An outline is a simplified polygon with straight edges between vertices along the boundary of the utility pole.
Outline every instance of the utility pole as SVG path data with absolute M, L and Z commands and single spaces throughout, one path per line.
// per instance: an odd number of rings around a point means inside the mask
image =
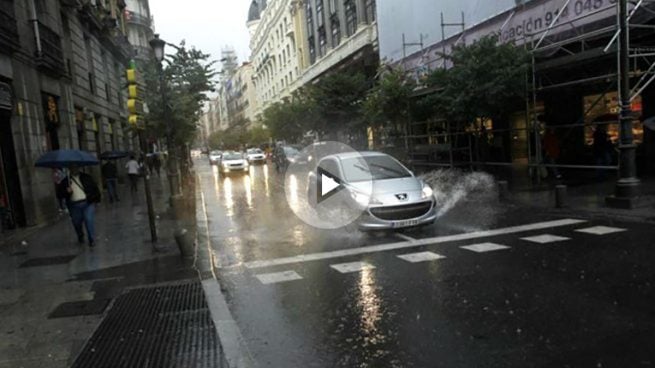
M 620 113 L 619 124 L 620 128 L 619 141 L 619 177 L 616 184 L 614 195 L 607 197 L 606 202 L 608 206 L 618 208 L 625 208 L 629 209 L 634 207 L 636 197 L 639 193 L 640 182 L 636 174 L 636 146 L 633 139 L 633 121 L 631 107 L 629 63 L 629 33 L 627 0 L 619 0 L 617 4 L 618 8 L 619 40 L 618 47 L 619 51 L 618 66 L 620 101 Z

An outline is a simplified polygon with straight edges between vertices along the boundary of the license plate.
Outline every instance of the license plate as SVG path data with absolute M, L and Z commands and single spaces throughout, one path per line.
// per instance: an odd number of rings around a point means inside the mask
M 397 228 L 406 227 L 415 226 L 419 224 L 419 221 L 414 219 L 414 220 L 395 221 L 395 222 L 392 223 L 392 227 Z

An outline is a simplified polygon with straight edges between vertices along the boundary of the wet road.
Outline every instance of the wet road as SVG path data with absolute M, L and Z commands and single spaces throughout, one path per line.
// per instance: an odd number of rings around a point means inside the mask
M 365 235 L 351 229 L 317 230 L 297 219 L 284 195 L 284 177 L 269 166 L 252 167 L 249 175 L 223 178 L 202 159 L 196 163 L 207 208 L 211 242 L 220 265 L 220 276 L 231 311 L 258 366 L 265 367 L 636 367 L 655 365 L 654 253 L 652 249 L 653 225 L 591 221 L 581 217 L 567 218 L 499 204 L 480 193 L 466 192 L 463 200 L 453 203 L 434 226 L 408 232 Z

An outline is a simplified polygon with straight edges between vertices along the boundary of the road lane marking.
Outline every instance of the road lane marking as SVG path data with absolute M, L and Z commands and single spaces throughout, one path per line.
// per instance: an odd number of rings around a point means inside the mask
M 520 238 L 523 240 L 535 243 L 544 244 L 545 244 L 570 240 L 570 238 L 566 237 L 557 236 L 549 234 L 542 234 L 542 235 Z
M 406 241 L 412 242 L 418 240 L 415 238 L 411 237 L 404 234 L 398 233 L 395 234 L 395 236 L 402 239 Z
M 297 280 L 303 279 L 300 275 L 294 271 L 286 271 L 273 273 L 259 274 L 254 276 L 264 285 Z
M 413 263 L 432 261 L 440 259 L 447 258 L 445 256 L 431 252 L 427 251 L 425 252 L 411 253 L 407 254 L 399 255 L 397 257 L 406 261 Z
M 586 233 L 596 235 L 604 235 L 613 233 L 626 231 L 628 229 L 610 227 L 604 226 L 596 226 L 592 227 L 574 230 L 578 232 Z
M 364 270 L 373 269 L 376 267 L 366 262 L 351 262 L 347 263 L 335 264 L 329 266 L 341 273 L 346 273 L 359 272 Z
M 485 252 L 501 250 L 511 248 L 508 246 L 502 245 L 494 243 L 479 243 L 481 244 L 476 244 L 464 246 L 461 246 L 460 248 L 472 251 L 478 253 L 483 253 Z
M 416 247 L 426 245 L 473 239 L 531 231 L 579 224 L 588 222 L 586 220 L 572 219 L 562 219 L 560 220 L 550 221 L 517 226 L 503 228 L 450 235 L 416 240 L 411 242 L 401 242 L 370 246 L 326 252 L 321 252 L 267 260 L 261 260 L 246 262 L 242 265 L 249 269 L 253 269 L 313 261 L 330 259 L 378 252 Z

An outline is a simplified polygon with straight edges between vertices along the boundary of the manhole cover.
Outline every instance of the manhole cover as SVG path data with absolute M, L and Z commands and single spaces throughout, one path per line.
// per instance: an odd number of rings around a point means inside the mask
M 102 314 L 109 303 L 111 299 L 93 299 L 95 300 L 69 302 L 63 303 L 56 307 L 54 311 L 49 315 L 48 319 L 70 317 Z
M 30 267 L 47 266 L 52 265 L 65 264 L 69 262 L 74 259 L 77 255 L 67 255 L 65 256 L 55 256 L 51 257 L 35 258 L 29 259 L 22 263 L 19 267 L 21 268 Z
M 107 312 L 104 318 L 71 367 L 113 367 L 219 367 L 219 342 L 200 282 L 196 281 L 128 290 L 119 296 Z

